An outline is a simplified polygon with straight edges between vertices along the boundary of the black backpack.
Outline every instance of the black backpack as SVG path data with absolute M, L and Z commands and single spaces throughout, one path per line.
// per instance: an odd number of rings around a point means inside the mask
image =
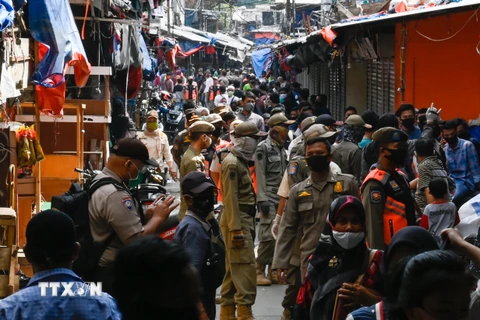
M 106 248 L 115 237 L 115 233 L 113 233 L 102 243 L 94 242 L 91 231 L 88 207 L 89 200 L 94 192 L 101 187 L 105 185 L 112 184 L 119 190 L 126 190 L 125 186 L 116 180 L 108 177 L 93 181 L 91 180 L 86 182 L 83 190 L 78 183 L 73 183 L 69 191 L 62 195 L 52 197 L 52 209 L 66 213 L 72 219 L 75 224 L 77 236 L 77 242 L 80 242 L 81 247 L 78 259 L 73 263 L 73 271 L 85 281 L 92 281 L 96 270 L 99 260 Z

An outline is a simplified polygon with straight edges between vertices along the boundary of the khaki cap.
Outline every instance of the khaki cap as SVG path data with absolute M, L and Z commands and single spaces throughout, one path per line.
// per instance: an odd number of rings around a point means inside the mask
M 259 130 L 256 125 L 252 122 L 243 122 L 239 124 L 235 127 L 234 132 L 235 137 L 239 137 L 254 136 L 261 137 L 267 135 L 267 133 Z
M 373 141 L 384 142 L 406 142 L 408 139 L 408 135 L 404 132 L 401 130 L 391 127 L 385 127 L 378 130 L 373 133 L 372 138 Z
M 370 124 L 366 124 L 361 116 L 359 115 L 354 114 L 354 115 L 349 116 L 345 122 L 345 125 L 352 126 L 359 126 L 369 129 L 373 128 L 372 127 Z
M 233 134 L 235 129 L 239 124 L 243 122 L 242 120 L 237 119 L 235 120 L 230 124 L 229 131 L 232 135 Z
M 211 113 L 206 119 L 207 122 L 213 124 L 222 123 L 223 121 L 222 117 L 218 114 L 214 113 Z
M 315 124 L 316 118 L 315 116 L 310 116 L 312 117 L 308 117 L 303 120 L 300 125 L 300 130 L 303 132 L 307 130 L 311 125 Z
M 199 120 L 201 121 L 196 121 L 192 124 L 189 126 L 188 131 L 194 133 L 204 133 L 208 134 L 213 132 L 215 129 L 215 127 L 211 124 L 205 121 L 203 121 Z
M 303 131 L 304 141 L 308 141 L 310 139 L 315 137 L 328 138 L 338 134 L 338 132 L 333 132 L 329 130 L 327 126 L 321 124 L 317 124 L 310 126 L 304 133 Z
M 158 119 L 159 118 L 158 113 L 157 111 L 153 110 L 152 110 L 148 112 L 147 115 L 147 119 L 150 118 L 154 118 Z
M 271 128 L 278 125 L 290 125 L 296 122 L 293 120 L 288 120 L 283 114 L 279 113 L 278 113 L 274 115 L 268 120 L 268 127 Z

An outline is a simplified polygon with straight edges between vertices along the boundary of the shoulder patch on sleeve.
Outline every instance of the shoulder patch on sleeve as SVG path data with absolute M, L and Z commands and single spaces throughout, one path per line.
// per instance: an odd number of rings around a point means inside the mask
M 127 210 L 131 211 L 133 208 L 133 201 L 130 197 L 126 197 L 122 199 L 122 203 Z
M 179 147 L 178 144 L 174 144 L 173 148 L 174 150 L 178 150 Z
M 231 169 L 229 173 L 229 179 L 231 180 L 235 180 L 236 178 L 236 171 L 232 169 Z
M 258 160 L 262 160 L 264 155 L 263 156 L 263 152 L 257 152 L 257 155 L 256 156 Z
M 297 167 L 296 163 L 294 163 L 290 165 L 288 171 L 289 175 L 294 175 L 297 171 Z
M 373 190 L 372 192 L 371 190 L 370 199 L 371 203 L 378 204 L 376 203 L 380 203 L 382 196 L 381 197 L 381 192 L 377 190 Z

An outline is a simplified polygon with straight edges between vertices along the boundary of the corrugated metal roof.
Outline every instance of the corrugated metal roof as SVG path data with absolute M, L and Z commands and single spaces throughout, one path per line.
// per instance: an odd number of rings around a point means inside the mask
M 353 26 L 358 25 L 368 24 L 372 23 L 393 22 L 397 20 L 409 19 L 419 15 L 439 14 L 443 11 L 449 11 L 457 9 L 461 10 L 462 9 L 466 10 L 467 8 L 478 5 L 480 9 L 480 0 L 464 0 L 464 1 L 431 7 L 417 8 L 419 9 L 403 12 L 390 14 L 386 14 L 379 17 L 370 18 L 366 17 L 361 17 L 346 22 L 342 22 L 331 25 L 331 29 L 339 29 Z

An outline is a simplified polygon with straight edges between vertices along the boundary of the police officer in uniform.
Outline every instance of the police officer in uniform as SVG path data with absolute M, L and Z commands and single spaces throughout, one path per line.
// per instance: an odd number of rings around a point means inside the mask
M 190 126 L 189 125 L 188 131 L 189 137 L 191 141 L 190 145 L 181 160 L 180 171 L 180 176 L 181 182 L 188 172 L 197 171 L 205 172 L 205 159 L 201 153 L 203 149 L 208 149 L 212 143 L 212 139 L 211 137 L 215 128 L 213 125 L 205 121 L 197 121 Z M 183 197 L 182 198 L 179 215 L 179 220 L 182 220 L 185 214 L 187 207 L 186 203 Z
M 173 145 L 171 153 L 174 161 L 180 169 L 181 158 L 188 148 L 190 144 L 190 138 L 188 134 L 188 127 L 196 121 L 201 120 L 197 116 L 195 109 L 195 106 L 191 103 L 188 102 L 184 104 L 185 120 L 186 128 L 178 133 L 173 142 Z
M 272 267 L 277 270 L 277 275 L 285 279 L 290 266 L 299 262 L 292 261 L 292 251 L 297 237 L 300 237 L 300 257 L 301 275 L 305 274 L 309 256 L 314 252 L 325 226 L 326 218 L 332 201 L 342 195 L 348 195 L 359 196 L 358 184 L 352 175 L 342 174 L 334 174 L 329 167 L 332 159 L 331 146 L 328 140 L 320 136 L 314 136 L 307 139 L 305 143 L 305 157 L 311 173 L 307 179 L 293 186 L 289 193 L 286 209 L 281 219 Z
M 238 320 L 254 320 L 251 307 L 255 303 L 256 292 L 255 254 L 253 241 L 255 230 L 255 207 L 256 199 L 248 164 L 252 159 L 257 146 L 258 138 L 263 135 L 253 123 L 243 122 L 236 127 L 233 134 L 235 138 L 230 152 L 222 162 L 221 175 L 221 189 L 223 197 L 224 211 L 221 217 L 220 226 L 225 241 L 226 253 L 226 274 L 222 285 L 221 298 L 220 320 L 229 320 L 237 319 L 234 307 L 238 306 Z
M 272 226 L 276 213 L 280 198 L 277 194 L 282 179 L 282 175 L 286 168 L 287 164 L 287 157 L 286 152 L 283 146 L 288 136 L 288 126 L 295 122 L 292 120 L 288 120 L 282 113 L 273 115 L 268 122 L 268 127 L 270 128 L 269 135 L 265 141 L 260 142 L 255 153 L 255 170 L 257 178 L 257 201 L 260 213 L 260 222 L 258 235 L 259 239 L 259 244 L 257 254 L 257 285 L 262 286 L 267 286 L 272 284 L 272 278 L 275 284 L 277 279 L 276 274 L 271 272 L 271 268 L 275 246 L 275 241 L 272 234 Z M 268 264 L 268 268 L 267 279 L 265 276 L 265 268 Z
M 289 191 L 292 186 L 308 178 L 310 174 L 310 170 L 304 156 L 305 155 L 304 142 L 303 141 L 296 145 L 297 151 L 291 160 L 283 178 L 281 185 L 277 194 L 281 197 L 280 202 L 272 229 L 272 233 L 275 239 L 277 238 L 279 225 L 281 221 Z M 282 304 L 284 309 L 281 320 L 289 320 L 292 316 L 292 310 L 296 303 L 297 294 L 301 285 L 302 277 L 300 267 L 300 246 L 302 230 L 303 229 L 299 228 L 294 247 L 292 249 L 292 255 L 285 282 L 288 284 Z M 328 139 L 338 134 L 335 132 L 331 132 L 326 126 L 320 125 L 313 125 L 306 128 L 302 135 L 302 139 L 307 139 L 319 136 Z M 341 173 L 340 168 L 334 162 L 330 162 L 330 168 L 333 174 Z
M 367 235 L 367 241 L 370 247 L 374 249 L 384 249 L 390 242 L 392 236 L 402 228 L 411 225 L 415 225 L 415 211 L 414 202 L 409 185 L 403 173 L 399 172 L 398 168 L 403 166 L 408 153 L 408 147 L 407 145 L 408 135 L 401 130 L 391 127 L 386 127 L 378 130 L 374 133 L 372 137 L 378 159 L 375 169 L 371 170 L 365 179 L 361 187 L 362 199 L 363 204 L 367 213 L 366 222 L 366 227 L 369 231 Z
M 105 178 L 112 178 L 125 188 L 118 188 L 113 184 L 103 185 L 93 192 L 88 205 L 90 224 L 93 240 L 106 246 L 104 251 L 100 258 L 93 281 L 102 282 L 104 292 L 112 293 L 113 280 L 113 265 L 117 251 L 126 243 L 130 241 L 135 237 L 141 235 L 154 234 L 158 228 L 168 217 L 169 213 L 179 205 L 173 205 L 174 197 L 169 196 L 163 201 L 156 202 L 145 211 L 145 219 L 142 223 L 136 203 L 129 192 L 127 186 L 130 180 L 135 180 L 146 165 L 158 166 L 157 162 L 149 159 L 149 154 L 145 145 L 137 139 L 126 138 L 118 141 L 112 150 L 108 162 L 102 171 L 94 178 L 92 185 Z

